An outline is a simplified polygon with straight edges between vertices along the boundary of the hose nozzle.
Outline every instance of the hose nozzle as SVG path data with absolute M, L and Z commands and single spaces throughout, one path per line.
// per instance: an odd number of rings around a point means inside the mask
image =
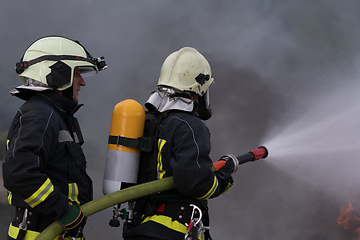
M 254 149 L 243 155 L 239 156 L 236 157 L 238 161 L 238 165 L 240 165 L 250 161 L 254 161 L 258 160 L 262 158 L 266 158 L 268 155 L 268 151 L 266 147 L 264 146 L 260 146 L 259 148 L 255 149 Z M 221 161 L 221 160 L 217 162 L 216 162 L 213 164 L 214 168 L 216 171 L 218 170 L 226 164 L 226 161 Z
M 262 158 L 266 158 L 268 155 L 268 151 L 266 147 L 264 146 L 260 146 L 259 148 L 249 151 L 249 153 L 253 153 L 254 155 L 254 159 L 251 161 L 254 161 L 258 160 Z
M 258 160 L 262 158 L 266 158 L 268 155 L 268 151 L 266 147 L 264 146 L 260 146 L 259 148 L 255 149 L 254 149 L 243 155 L 237 157 L 238 161 L 239 161 L 239 165 L 250 161 L 254 161 Z

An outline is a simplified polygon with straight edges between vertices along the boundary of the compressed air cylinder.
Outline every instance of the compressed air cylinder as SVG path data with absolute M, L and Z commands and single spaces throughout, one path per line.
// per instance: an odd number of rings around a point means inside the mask
M 132 185 L 136 184 L 137 180 L 140 157 L 141 152 L 136 149 L 112 143 L 109 140 L 103 183 L 103 192 L 105 195 L 125 188 Z M 136 100 L 128 99 L 117 104 L 113 110 L 110 131 L 110 136 L 121 136 L 136 139 L 139 137 L 143 136 L 145 120 L 145 110 Z

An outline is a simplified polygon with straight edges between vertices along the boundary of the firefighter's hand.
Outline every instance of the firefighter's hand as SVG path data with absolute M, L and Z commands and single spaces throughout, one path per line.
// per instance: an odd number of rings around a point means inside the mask
M 228 169 L 226 168 L 230 169 L 230 173 L 232 173 L 236 172 L 238 165 L 238 160 L 235 155 L 229 154 L 223 156 L 218 160 L 220 161 L 224 161 L 226 162 L 225 166 L 222 167 L 223 170 Z
M 63 228 L 64 228 L 66 238 L 68 236 L 73 237 L 77 237 L 78 233 L 81 232 L 86 222 L 86 218 L 80 209 L 75 202 L 68 201 L 68 209 L 66 213 L 60 218 L 58 220 Z

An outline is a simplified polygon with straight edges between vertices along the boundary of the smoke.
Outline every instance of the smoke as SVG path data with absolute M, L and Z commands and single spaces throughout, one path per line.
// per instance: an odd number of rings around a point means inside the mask
M 101 186 L 112 110 L 117 103 L 130 97 L 143 104 L 156 84 L 163 60 L 172 52 L 184 46 L 196 47 L 210 61 L 215 81 L 209 90 L 214 115 L 207 123 L 212 135 L 212 157 L 215 162 L 221 155 L 228 153 L 239 155 L 268 142 L 270 155 L 268 159 L 242 165 L 234 175 L 235 184 L 229 192 L 218 198 L 210 200 L 211 230 L 214 239 L 268 240 L 273 239 L 350 239 L 337 227 L 336 216 L 342 202 L 353 196 L 342 192 L 354 191 L 348 188 L 338 189 L 352 181 L 359 182 L 353 177 L 356 171 L 353 148 L 358 142 L 356 123 L 358 119 L 356 102 L 358 93 L 359 35 L 357 28 L 360 22 L 357 12 L 359 1 L 295 1 L 275 0 L 270 2 L 258 0 L 225 1 L 117 1 L 65 0 L 58 3 L 41 0 L 35 1 L 0 2 L 1 51 L 2 55 L 1 63 L 0 100 L 4 103 L 0 109 L 0 129 L 5 132 L 22 101 L 8 95 L 8 91 L 20 83 L 14 71 L 14 66 L 28 46 L 39 37 L 55 34 L 79 40 L 93 56 L 105 56 L 109 69 L 86 80 L 87 84 L 81 91 L 79 97 L 84 106 L 77 114 L 86 140 L 84 148 L 88 161 L 89 171 L 94 181 L 95 197 L 102 196 Z M 107 224 L 111 217 L 111 208 L 89 218 L 87 229 L 88 236 L 114 238 L 120 239 L 121 229 L 112 229 Z M 343 159 L 341 163 L 320 157 L 320 153 L 335 154 L 334 157 Z M 291 159 L 286 152 L 287 148 L 293 155 Z M 316 161 L 309 157 L 316 152 Z M 300 146 L 299 139 L 307 144 Z

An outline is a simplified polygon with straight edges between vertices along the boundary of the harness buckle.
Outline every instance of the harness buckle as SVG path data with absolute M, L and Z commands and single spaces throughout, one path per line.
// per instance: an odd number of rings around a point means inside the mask
M 197 222 L 194 222 L 194 225 L 196 225 L 201 221 L 202 217 L 202 213 L 201 209 L 197 206 L 193 204 L 190 204 L 191 208 L 192 206 L 193 208 L 190 220 L 191 221 L 195 220 Z M 194 218 L 195 211 L 197 211 L 199 213 L 199 217 L 198 218 Z M 187 227 L 187 224 L 186 225 Z
M 28 218 L 28 210 L 29 209 L 25 208 L 23 216 L 23 218 L 22 222 L 20 222 L 19 226 L 19 230 L 18 234 L 16 238 L 16 240 L 22 240 L 25 236 L 27 228 L 27 225 L 31 223 L 27 220 Z
M 188 228 L 187 227 L 187 231 L 184 237 L 184 240 L 192 240 L 194 237 L 194 240 L 197 239 L 198 235 L 198 228 L 197 226 L 200 222 L 202 226 L 201 218 L 202 220 L 202 213 L 201 209 L 197 206 L 193 204 L 190 204 L 190 207 L 192 207 L 192 213 L 190 218 L 190 222 L 189 224 L 185 223 L 185 224 Z M 195 218 L 195 213 L 198 212 L 199 216 L 198 218 Z M 191 237 L 190 235 L 190 231 L 192 231 Z
M 196 240 L 199 235 L 204 233 L 205 231 L 210 229 L 210 227 L 204 225 L 202 221 L 202 212 L 200 208 L 193 204 L 190 204 L 191 207 L 193 207 L 192 213 L 189 224 L 185 223 L 185 224 L 188 228 L 184 238 L 184 240 Z M 199 214 L 199 216 L 200 217 L 196 218 L 195 217 L 196 210 Z M 190 231 L 192 231 L 191 234 L 190 236 Z
M 122 135 L 118 135 L 117 138 L 116 145 L 122 147 L 123 147 L 123 142 L 124 136 Z
M 23 220 L 22 221 L 19 225 L 19 229 L 23 229 L 21 230 L 25 231 L 27 230 L 27 222 L 28 214 L 28 210 L 29 209 L 25 208 L 23 216 Z

